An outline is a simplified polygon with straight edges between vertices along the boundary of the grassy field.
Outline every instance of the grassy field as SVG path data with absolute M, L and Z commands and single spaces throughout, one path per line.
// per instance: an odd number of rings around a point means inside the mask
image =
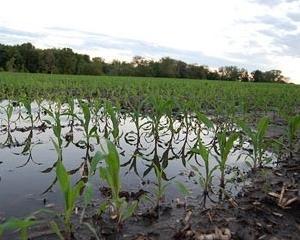
M 130 109 L 134 109 L 138 107 L 141 101 L 145 101 L 148 108 L 154 108 L 157 101 L 169 101 L 173 108 L 178 108 L 182 111 L 191 111 L 214 112 L 219 114 L 234 113 L 242 114 L 249 112 L 274 112 L 279 115 L 284 116 L 293 114 L 299 111 L 300 101 L 300 86 L 296 85 L 280 84 L 250 83 L 215 81 L 180 79 L 141 78 L 133 77 L 122 77 L 59 75 L 16 73 L 7 73 L 2 72 L 0 75 L 0 97 L 3 99 L 13 99 L 17 100 L 24 97 L 32 99 L 60 99 L 65 102 L 69 97 L 76 98 L 96 99 L 100 101 L 109 100 L 115 104 L 119 104 L 123 108 Z

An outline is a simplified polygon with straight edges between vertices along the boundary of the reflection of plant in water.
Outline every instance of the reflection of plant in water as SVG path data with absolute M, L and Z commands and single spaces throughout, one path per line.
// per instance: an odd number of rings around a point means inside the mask
M 5 118 L 0 120 L 5 123 L 4 124 L 3 126 L 5 126 L 4 129 L 1 130 L 1 132 L 7 133 L 7 135 L 6 139 L 2 144 L 1 142 L 0 146 L 6 147 L 10 147 L 9 148 L 15 144 L 14 142 L 11 134 L 12 130 L 12 124 L 14 123 L 11 118 L 12 118 L 13 110 L 13 106 L 11 102 L 10 102 L 6 105 L 8 106 L 0 106 L 1 110 L 2 108 L 5 114 Z
M 8 102 L 7 106 L 0 106 L 2 110 L 3 109 L 6 116 L 7 117 L 1 120 L 3 121 L 7 124 L 4 125 L 6 125 L 6 129 L 11 129 L 12 120 L 11 122 L 11 120 L 13 112 L 13 104 L 12 106 L 11 102 Z
M 139 117 L 137 116 L 136 115 L 137 119 L 133 118 L 133 122 L 135 123 L 136 127 L 136 132 L 132 131 L 133 132 L 129 132 L 124 135 L 124 139 L 127 144 L 135 147 L 135 149 L 131 156 L 129 160 L 121 165 L 121 167 L 125 167 L 129 165 L 130 165 L 129 170 L 129 171 L 133 169 L 137 176 L 139 176 L 139 174 L 137 168 L 137 158 L 143 155 L 142 150 L 145 150 L 141 143 L 141 130 L 143 126 L 143 124 L 139 125 Z
M 139 177 L 138 168 L 139 160 L 143 161 L 141 165 L 146 165 L 142 177 L 146 177 L 149 173 L 155 176 L 155 186 L 151 200 L 155 209 L 159 210 L 168 185 L 171 179 L 167 179 L 165 171 L 170 164 L 172 160 L 181 158 L 183 165 L 189 165 L 197 174 L 198 182 L 203 188 L 204 205 L 206 198 L 212 190 L 213 175 L 219 167 L 221 174 L 221 188 L 225 188 L 225 171 L 229 153 L 232 151 L 237 134 L 227 135 L 232 129 L 232 124 L 223 123 L 224 118 L 213 119 L 214 124 L 210 119 L 200 112 L 191 113 L 183 109 L 173 114 L 174 102 L 160 98 L 157 100 L 151 99 L 151 104 L 158 104 L 150 110 L 143 116 L 143 109 L 149 109 L 149 103 L 142 103 L 134 112 L 123 114 L 119 107 L 115 108 L 110 102 L 100 102 L 78 101 L 78 110 L 76 106 L 76 100 L 71 100 L 65 105 L 49 103 L 48 108 L 43 108 L 49 119 L 43 121 L 51 126 L 55 137 L 52 141 L 58 156 L 57 162 L 50 168 L 43 171 L 45 173 L 56 170 L 57 177 L 46 192 L 58 181 L 65 198 L 65 206 L 64 221 L 68 232 L 72 232 L 71 221 L 71 216 L 74 209 L 76 200 L 79 196 L 80 189 L 86 188 L 83 195 L 85 209 L 93 196 L 91 178 L 95 171 L 100 160 L 105 160 L 106 166 L 101 168 L 101 176 L 107 183 L 112 191 L 111 199 L 101 206 L 101 210 L 106 210 L 109 206 L 113 219 L 114 217 L 120 227 L 122 222 L 132 215 L 137 205 L 136 201 L 129 203 L 119 196 L 121 185 L 120 171 L 122 167 L 129 166 L 129 171 L 133 169 Z M 84 130 L 84 137 L 78 144 L 67 138 L 64 140 L 69 141 L 77 147 L 85 150 L 85 155 L 79 167 L 68 172 L 62 165 L 62 130 L 65 126 L 72 133 L 77 130 Z M 98 141 L 103 135 L 114 139 L 114 143 L 122 148 L 123 139 L 130 148 L 134 148 L 133 154 L 120 165 L 119 156 L 113 144 L 108 142 L 108 152 L 97 153 L 94 157 L 90 156 L 93 151 L 93 137 Z M 23 154 L 30 154 L 32 149 L 33 126 L 34 122 L 31 120 L 31 130 L 24 143 Z M 80 172 L 82 179 L 74 186 L 70 185 L 70 175 Z M 120 132 L 129 120 L 134 123 L 134 132 Z M 219 155 L 218 166 L 214 166 L 210 160 L 213 153 L 213 146 Z M 27 102 L 23 103 L 27 111 L 27 118 L 33 119 L 30 107 Z M 53 228 L 59 229 L 55 223 L 51 223 Z M 128 118 L 122 122 L 123 115 Z M 67 120 L 61 117 L 67 115 Z M 197 163 L 192 165 L 192 160 Z M 181 185 L 179 189 L 185 189 Z M 188 191 L 183 191 L 185 195 Z
M 177 144 L 182 143 L 182 146 L 178 152 L 177 155 L 182 160 L 182 164 L 186 167 L 186 158 L 188 157 L 189 153 L 189 151 L 187 151 L 187 147 L 191 148 L 191 146 L 189 144 L 189 137 L 191 133 L 192 129 L 193 131 L 191 124 L 191 119 L 188 114 L 189 113 L 185 112 L 183 117 L 183 121 L 181 118 L 181 123 L 179 127 L 178 131 L 182 131 L 182 134 L 178 134 L 178 137 L 175 142 Z M 183 136 L 181 139 L 180 136 L 183 135 Z
M 24 163 L 19 166 L 16 167 L 19 168 L 26 166 L 30 161 L 31 160 L 34 164 L 39 165 L 41 165 L 42 164 L 35 161 L 34 160 L 32 156 L 33 144 L 32 145 L 33 130 L 31 129 L 26 139 L 22 145 L 24 145 L 24 147 L 21 153 L 23 155 L 28 155 L 27 159 Z
M 72 142 L 73 142 L 74 133 L 75 117 L 75 100 L 73 99 L 69 99 L 68 102 L 68 107 L 66 113 L 66 114 L 68 118 L 68 125 L 70 128 L 70 130 L 66 133 L 65 137 L 64 137 L 67 142 L 66 146 L 64 147 L 68 147 L 68 145 Z

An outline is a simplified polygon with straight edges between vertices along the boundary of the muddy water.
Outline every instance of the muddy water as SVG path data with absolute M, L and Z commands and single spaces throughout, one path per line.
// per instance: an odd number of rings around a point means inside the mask
M 173 123 L 166 116 L 162 116 L 155 124 L 155 119 L 148 116 L 139 116 L 138 121 L 134 122 L 131 113 L 118 113 L 118 136 L 113 136 L 114 127 L 109 117 L 100 109 L 97 113 L 92 115 L 89 127 L 97 126 L 98 139 L 92 137 L 88 148 L 85 143 L 86 138 L 83 128 L 78 120 L 66 115 L 61 116 L 63 146 L 63 163 L 71 175 L 74 183 L 86 176 L 89 168 L 89 163 L 96 152 L 104 146 L 106 137 L 115 143 L 120 154 L 122 181 L 122 190 L 129 191 L 137 191 L 141 189 L 153 193 L 155 186 L 155 176 L 153 163 L 163 169 L 165 178 L 170 184 L 167 189 L 165 202 L 170 202 L 181 195 L 173 182 L 179 181 L 186 185 L 192 192 L 189 202 L 197 204 L 202 191 L 201 185 L 197 184 L 199 177 L 192 168 L 196 167 L 204 174 L 203 160 L 198 156 L 194 156 L 191 151 L 196 141 L 199 128 L 203 128 L 200 134 L 202 141 L 207 144 L 212 141 L 214 134 L 195 122 L 193 118 L 189 116 L 185 119 L 181 116 L 172 119 Z M 18 217 L 27 215 L 49 204 L 53 205 L 58 209 L 62 208 L 62 197 L 56 183 L 55 170 L 54 165 L 57 160 L 57 156 L 51 139 L 55 139 L 52 128 L 46 121 L 54 121 L 42 108 L 55 109 L 56 103 L 42 102 L 39 106 L 36 102 L 31 104 L 33 120 L 32 124 L 28 113 L 22 105 L 14 107 L 10 122 L 8 125 L 6 112 L 8 101 L 3 101 L 1 113 L 0 150 L 0 217 L 14 216 Z M 247 168 L 243 157 L 236 161 L 243 151 L 237 150 L 229 156 L 228 164 L 229 166 L 227 180 L 237 175 L 240 177 Z M 92 179 L 95 191 L 95 199 L 103 199 L 104 197 L 98 189 L 104 185 L 97 173 Z M 227 184 L 226 189 L 231 194 L 235 194 L 242 185 L 234 182 Z M 213 179 L 213 189 L 216 193 L 219 188 L 219 171 L 215 171 Z M 212 148 L 211 168 L 217 164 L 218 155 Z M 75 111 L 77 116 L 83 120 L 83 114 L 76 104 Z M 61 113 L 66 113 L 69 107 L 65 104 L 61 109 Z M 212 194 L 213 199 L 218 198 Z

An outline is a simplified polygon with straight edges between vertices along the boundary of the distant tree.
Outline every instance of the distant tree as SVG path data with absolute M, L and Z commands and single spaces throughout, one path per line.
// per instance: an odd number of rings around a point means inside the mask
M 208 79 L 209 75 L 209 70 L 207 66 L 198 66 L 194 64 L 190 64 L 192 65 L 188 65 L 187 70 L 187 76 L 188 78 L 203 79 Z
M 76 54 L 75 53 L 76 61 L 76 65 L 75 70 L 76 74 L 88 74 L 85 71 L 85 70 L 90 63 L 91 63 L 90 58 L 88 55 Z
M 251 73 L 252 77 L 252 81 L 255 82 L 262 82 L 266 81 L 264 79 L 264 74 L 263 72 L 259 70 L 256 70 Z
M 284 82 L 284 78 L 285 79 L 280 70 L 271 70 L 264 73 L 265 76 L 264 79 L 266 82 Z
M 12 72 L 16 70 L 15 58 L 13 57 L 11 57 L 6 63 L 5 68 L 7 71 Z
M 93 58 L 91 62 L 86 64 L 83 70 L 83 73 L 87 75 L 102 75 L 103 73 L 103 66 L 104 60 L 98 57 L 97 58 Z
M 56 65 L 59 73 L 68 74 L 75 74 L 76 72 L 76 66 L 77 60 L 75 55 L 71 48 L 64 48 L 60 50 L 56 50 L 55 53 Z
M 164 57 L 166 58 L 161 58 L 159 62 L 159 76 L 162 77 L 178 77 L 177 70 L 177 64 L 176 60 L 173 59 L 168 57 Z
M 135 77 L 136 76 L 151 76 L 151 72 L 149 66 L 149 61 L 144 58 L 140 56 L 134 56 L 131 62 Z
M 240 80 L 241 76 L 241 72 L 239 68 L 235 66 L 227 66 L 223 67 L 220 67 L 219 70 L 221 80 L 236 81 Z
M 243 68 L 241 70 L 240 68 L 239 76 L 240 74 L 239 79 L 240 81 L 244 82 L 248 82 L 250 79 L 250 77 L 247 70 Z
M 18 47 L 18 50 L 21 55 L 23 59 L 23 63 L 25 70 L 33 73 L 35 72 L 38 72 L 39 66 L 39 55 L 38 50 L 36 50 L 34 46 L 30 43 L 24 43 Z
M 51 49 L 46 49 L 41 52 L 39 56 L 39 72 L 46 73 L 54 73 L 56 70 L 55 60 L 55 56 L 53 50 Z
M 0 67 L 3 69 L 5 69 L 5 66 L 7 62 L 9 59 L 8 50 L 7 50 L 8 48 L 4 45 L 0 44 Z
M 31 43 L 24 43 L 24 44 L 12 46 L 0 44 L 0 71 L 36 72 L 47 73 L 75 74 L 102 75 L 135 76 L 190 78 L 197 79 L 241 81 L 245 82 L 249 81 L 258 82 L 287 82 L 287 78 L 283 76 L 281 70 L 272 70 L 264 72 L 259 70 L 253 71 L 250 75 L 245 68 L 239 68 L 235 66 L 227 66 L 221 67 L 217 70 L 210 70 L 206 65 L 188 64 L 179 60 L 173 59 L 169 57 L 163 57 L 158 61 L 148 60 L 141 56 L 134 56 L 131 62 L 115 60 L 110 63 L 106 63 L 102 58 L 93 58 L 92 61 L 88 55 L 75 53 L 72 49 L 68 48 L 58 49 L 46 49 L 44 50 L 35 48 Z
M 181 78 L 187 78 L 188 74 L 188 68 L 187 70 L 188 65 L 185 62 L 181 61 L 175 61 L 176 65 L 176 73 L 175 71 L 176 77 Z

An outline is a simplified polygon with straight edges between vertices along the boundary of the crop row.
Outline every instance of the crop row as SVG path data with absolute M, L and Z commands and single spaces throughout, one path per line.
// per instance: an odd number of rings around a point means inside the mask
M 139 132 L 146 128 L 150 131 L 154 139 L 158 141 L 160 136 L 167 132 L 175 134 L 180 130 L 180 126 L 184 126 L 187 133 L 189 128 L 193 128 L 196 137 L 193 145 L 189 151 L 191 156 L 198 156 L 201 162 L 200 164 L 191 166 L 197 175 L 198 183 L 202 186 L 204 198 L 209 194 L 214 173 L 218 170 L 220 177 L 220 189 L 225 192 L 226 170 L 229 155 L 246 141 L 251 143 L 251 150 L 247 155 L 247 163 L 253 172 L 271 161 L 265 154 L 267 150 L 276 145 L 280 152 L 289 153 L 291 158 L 295 147 L 298 143 L 297 138 L 297 132 L 300 127 L 300 115 L 285 115 L 286 119 L 285 132 L 282 139 L 270 139 L 266 138 L 268 128 L 273 116 L 267 117 L 260 117 L 255 127 L 249 125 L 249 114 L 238 114 L 230 109 L 218 109 L 222 113 L 210 117 L 193 107 L 181 107 L 177 100 L 165 99 L 164 96 L 148 97 L 135 104 L 131 111 L 125 111 L 118 101 L 116 106 L 106 99 L 92 99 L 78 100 L 68 99 L 66 104 L 58 99 L 54 102 L 39 100 L 31 102 L 30 98 L 24 96 L 20 101 L 10 100 L 3 101 L 1 108 L 2 132 L 8 132 L 14 130 L 18 127 L 18 122 L 29 122 L 29 126 L 23 126 L 24 129 L 33 129 L 37 122 L 51 128 L 53 132 L 52 142 L 57 155 L 57 160 L 53 167 L 56 172 L 56 178 L 64 197 L 63 230 L 55 220 L 50 223 L 52 230 L 62 239 L 71 238 L 73 230 L 71 219 L 79 197 L 83 196 L 85 208 L 89 205 L 93 196 L 93 186 L 89 180 L 97 171 L 101 180 L 107 184 L 111 192 L 109 200 L 99 203 L 98 216 L 107 212 L 116 223 L 116 228 L 120 230 L 125 220 L 133 215 L 138 207 L 139 201 L 127 201 L 125 197 L 120 197 L 122 182 L 120 175 L 120 159 L 116 148 L 120 136 L 119 125 L 123 115 L 130 115 L 136 127 L 135 134 L 139 137 Z M 84 133 L 84 138 L 81 142 L 87 150 L 92 148 L 91 139 L 100 139 L 100 129 L 97 123 L 101 121 L 109 122 L 109 132 L 105 134 L 103 138 L 110 138 L 106 144 L 101 144 L 98 152 L 93 156 L 85 160 L 87 165 L 87 174 L 73 186 L 70 177 L 63 163 L 63 144 L 62 123 L 66 118 L 72 123 L 81 127 Z M 149 163 L 151 167 L 149 171 L 153 170 L 156 178 L 156 188 L 152 197 L 146 194 L 143 200 L 147 199 L 153 204 L 152 208 L 159 212 L 161 200 L 169 184 L 165 181 L 163 164 L 154 160 Z M 9 229 L 19 229 L 22 238 L 27 240 L 28 228 L 38 222 L 32 218 L 20 219 L 11 218 L 0 226 L 0 233 Z M 188 195 L 189 191 L 181 182 L 177 184 L 183 195 Z M 205 131 L 213 135 L 210 142 L 203 141 Z M 211 165 L 212 154 L 217 158 L 217 165 Z M 88 223 L 84 223 L 80 220 L 95 234 L 95 228 Z M 175 128 L 174 122 L 179 119 L 181 124 Z M 189 102 L 190 106 L 198 105 L 193 102 Z M 204 172 L 199 170 L 202 165 Z M 70 132 L 69 137 L 73 136 Z

